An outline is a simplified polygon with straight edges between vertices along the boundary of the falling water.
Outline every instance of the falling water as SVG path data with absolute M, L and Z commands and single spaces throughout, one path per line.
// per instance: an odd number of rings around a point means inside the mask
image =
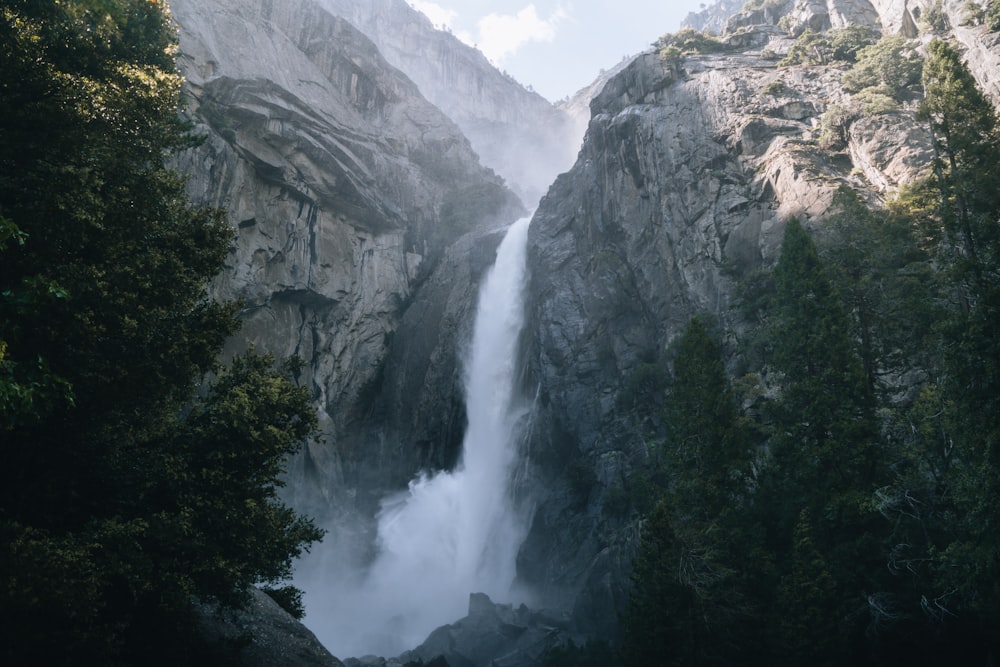
M 465 616 L 470 592 L 485 592 L 495 600 L 507 600 L 514 580 L 516 553 L 524 537 L 524 522 L 514 507 L 510 486 L 516 459 L 518 425 L 525 415 L 515 398 L 517 343 L 523 323 L 523 298 L 528 217 L 512 224 L 497 252 L 497 260 L 481 287 L 472 342 L 465 364 L 466 409 L 469 421 L 460 462 L 453 471 L 413 479 L 405 492 L 384 500 L 378 518 L 377 555 L 360 587 L 335 592 L 334 609 L 321 611 L 324 628 L 310 624 L 326 645 L 340 655 L 394 655 L 420 644 L 434 628 Z

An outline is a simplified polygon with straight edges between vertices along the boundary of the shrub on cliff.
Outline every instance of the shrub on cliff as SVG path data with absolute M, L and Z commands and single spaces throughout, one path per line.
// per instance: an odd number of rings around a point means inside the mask
M 992 32 L 1000 32 L 1000 0 L 991 0 L 987 6 L 984 17 L 984 22 L 988 30 Z
M 900 35 L 891 35 L 882 38 L 875 44 L 862 48 L 857 54 L 857 62 L 842 78 L 842 84 L 848 92 L 857 93 L 866 89 L 873 89 L 900 102 L 907 91 L 918 85 L 920 81 L 923 61 L 910 42 Z
M 680 56 L 700 54 L 708 54 L 725 52 L 729 49 L 724 43 L 707 33 L 685 28 L 673 34 L 669 33 L 665 34 L 658 39 L 655 45 L 662 57 L 669 59 Z

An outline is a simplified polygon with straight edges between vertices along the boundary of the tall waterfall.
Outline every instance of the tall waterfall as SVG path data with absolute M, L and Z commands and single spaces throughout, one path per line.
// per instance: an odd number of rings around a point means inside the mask
M 511 497 L 511 483 L 516 463 L 520 425 L 527 409 L 516 400 L 517 344 L 523 324 L 526 243 L 529 217 L 512 224 L 498 248 L 496 262 L 481 286 L 472 341 L 463 369 L 468 423 L 461 458 L 454 470 L 412 480 L 407 491 L 383 500 L 378 517 L 377 555 L 360 586 L 331 590 L 333 610 L 321 610 L 323 628 L 307 620 L 324 643 L 339 655 L 396 655 L 421 643 L 434 628 L 465 616 L 470 592 L 484 592 L 496 600 L 508 600 L 515 575 L 515 559 L 527 528 Z

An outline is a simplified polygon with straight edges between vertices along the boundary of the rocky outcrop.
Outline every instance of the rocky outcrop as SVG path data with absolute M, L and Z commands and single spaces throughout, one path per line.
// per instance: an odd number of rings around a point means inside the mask
M 436 660 L 444 660 L 450 667 L 476 667 L 486 665 L 501 667 L 533 667 L 541 663 L 546 651 L 573 639 L 570 620 L 563 615 L 531 610 L 523 605 L 517 607 L 507 604 L 496 604 L 483 593 L 470 594 L 468 615 L 452 624 L 438 628 L 418 647 L 402 655 L 399 659 L 427 665 Z
M 224 208 L 237 234 L 225 269 L 212 287 L 214 297 L 243 300 L 243 331 L 229 346 L 235 351 L 249 344 L 282 358 L 295 354 L 305 359 L 298 381 L 313 389 L 324 432 L 291 467 L 297 506 L 320 514 L 337 504 L 329 494 L 347 492 L 344 482 L 362 467 L 390 467 L 384 478 L 405 478 L 429 463 L 417 448 L 384 460 L 377 451 L 340 446 L 366 417 L 396 330 L 421 281 L 432 275 L 447 245 L 467 231 L 514 219 L 524 210 L 495 174 L 483 166 L 459 128 L 421 95 L 415 84 L 384 60 L 372 42 L 342 18 L 334 16 L 314 0 L 172 0 L 171 9 L 180 29 L 180 58 L 191 114 L 207 137 L 204 143 L 181 157 L 177 165 L 190 176 L 188 189 L 194 203 Z
M 465 44 L 449 32 L 435 28 L 428 19 L 403 0 L 322 0 L 323 5 L 336 15 L 344 17 L 372 40 L 389 63 L 405 73 L 417 84 L 423 95 L 446 113 L 462 129 L 485 164 L 505 178 L 529 206 L 536 202 L 557 174 L 569 168 L 577 152 L 582 134 L 573 120 L 538 94 L 526 89 L 511 77 L 498 71 L 480 51 Z
M 205 664 L 230 664 L 242 667 L 272 667 L 276 665 L 303 667 L 344 667 L 343 663 L 327 651 L 310 631 L 263 592 L 252 588 L 248 604 L 240 610 L 223 609 L 215 605 L 201 603 L 196 605 L 198 637 L 214 655 L 212 660 L 206 659 Z
M 682 23 L 682 27 L 715 34 L 719 34 L 724 31 L 728 20 L 744 6 L 746 0 L 718 0 L 717 2 L 709 3 L 697 12 L 690 12 Z
M 985 26 L 959 26 L 957 17 L 952 19 L 954 26 L 954 34 L 958 42 L 966 49 L 965 59 L 970 69 L 982 88 L 998 107 L 1000 104 L 1000 33 L 989 33 Z

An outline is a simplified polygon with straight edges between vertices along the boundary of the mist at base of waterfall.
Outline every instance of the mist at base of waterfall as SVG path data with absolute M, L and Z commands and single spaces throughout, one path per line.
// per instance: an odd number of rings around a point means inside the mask
M 512 498 L 511 489 L 527 407 L 516 395 L 517 343 L 524 321 L 525 255 L 529 218 L 525 218 L 511 225 L 498 249 L 496 262 L 480 288 L 472 342 L 464 364 L 467 425 L 460 462 L 453 471 L 421 476 L 411 481 L 407 490 L 383 499 L 377 518 L 376 556 L 369 567 L 353 567 L 339 560 L 336 530 L 328 534 L 326 543 L 317 545 L 297 574 L 295 583 L 306 590 L 306 624 L 336 656 L 395 655 L 419 645 L 433 629 L 466 616 L 470 592 L 483 592 L 496 601 L 515 601 L 512 590 L 517 552 L 526 534 L 526 518 Z

